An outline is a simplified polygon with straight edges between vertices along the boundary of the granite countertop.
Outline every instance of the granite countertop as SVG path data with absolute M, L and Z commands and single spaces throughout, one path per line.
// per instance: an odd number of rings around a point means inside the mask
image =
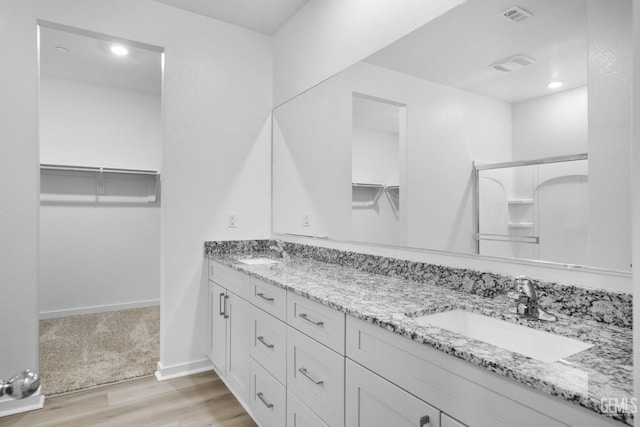
M 560 314 L 558 322 L 552 323 L 529 321 L 507 311 L 511 301 L 503 294 L 487 297 L 454 290 L 434 284 L 423 283 L 361 271 L 352 267 L 322 262 L 304 257 L 294 256 L 289 259 L 278 259 L 279 263 L 263 265 L 247 265 L 238 260 L 252 258 L 251 254 L 224 253 L 207 255 L 212 260 L 386 329 L 530 386 L 543 392 L 577 404 L 602 414 L 602 399 L 614 398 L 619 402 L 630 402 L 633 395 L 632 346 L 632 329 Z M 421 324 L 415 320 L 416 316 L 450 310 L 456 308 L 479 313 L 594 344 L 591 348 L 559 361 L 546 363 L 433 326 Z M 633 414 L 624 411 L 606 415 L 633 426 Z M 272 256 L 264 253 L 255 256 Z

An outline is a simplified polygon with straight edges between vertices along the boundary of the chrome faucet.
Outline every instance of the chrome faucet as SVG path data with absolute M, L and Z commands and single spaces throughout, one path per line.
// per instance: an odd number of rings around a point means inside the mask
M 557 317 L 549 313 L 540 307 L 536 291 L 535 282 L 527 277 L 520 276 L 515 279 L 516 291 L 507 293 L 509 298 L 515 301 L 515 306 L 510 307 L 509 311 L 525 318 L 553 322 L 557 321 Z
M 3 397 L 5 394 L 15 399 L 22 399 L 30 396 L 37 391 L 40 385 L 40 378 L 38 374 L 27 369 L 7 380 L 0 379 L 0 397 Z
M 276 252 L 276 257 L 279 258 L 290 259 L 290 258 L 289 254 L 285 250 L 283 241 L 279 240 L 276 240 L 276 245 L 272 245 L 268 248 Z

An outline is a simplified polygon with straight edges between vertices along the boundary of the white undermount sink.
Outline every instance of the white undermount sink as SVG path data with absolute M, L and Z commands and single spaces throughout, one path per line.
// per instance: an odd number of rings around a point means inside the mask
M 276 264 L 281 262 L 270 258 L 261 257 L 263 258 L 257 257 L 256 258 L 252 258 L 240 259 L 238 261 L 245 264 L 250 265 L 263 265 Z
M 534 359 L 549 363 L 565 358 L 592 347 L 592 344 L 542 331 L 475 313 L 462 310 L 452 310 L 444 312 L 418 317 L 413 320 L 423 325 L 433 325 L 473 339 L 479 340 Z

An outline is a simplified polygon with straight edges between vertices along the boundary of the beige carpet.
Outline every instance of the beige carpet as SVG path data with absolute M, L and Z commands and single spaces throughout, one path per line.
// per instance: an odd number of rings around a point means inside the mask
M 144 308 L 40 320 L 40 372 L 42 383 L 42 392 L 48 396 L 152 374 L 159 359 L 159 307 Z

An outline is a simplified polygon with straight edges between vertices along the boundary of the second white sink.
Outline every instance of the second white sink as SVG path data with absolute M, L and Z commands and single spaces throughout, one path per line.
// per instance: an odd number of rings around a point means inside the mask
M 421 324 L 435 326 L 512 351 L 531 358 L 550 363 L 567 357 L 593 347 L 592 344 L 542 331 L 483 315 L 462 310 L 453 310 L 445 312 L 423 316 L 413 319 Z

